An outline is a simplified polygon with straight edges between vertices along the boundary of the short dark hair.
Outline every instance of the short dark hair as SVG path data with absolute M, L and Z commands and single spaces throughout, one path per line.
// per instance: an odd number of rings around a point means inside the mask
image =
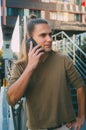
M 32 36 L 32 33 L 34 29 L 35 25 L 40 24 L 48 24 L 48 21 L 44 19 L 38 18 L 34 19 L 32 19 L 28 21 L 27 26 L 27 30 L 30 36 L 31 34 Z

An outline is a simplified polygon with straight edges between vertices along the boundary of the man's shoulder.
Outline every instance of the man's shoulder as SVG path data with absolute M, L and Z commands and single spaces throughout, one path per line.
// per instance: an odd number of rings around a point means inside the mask
M 68 57 L 68 55 L 67 55 L 61 51 L 54 52 L 53 50 L 52 54 L 55 58 L 64 59 Z

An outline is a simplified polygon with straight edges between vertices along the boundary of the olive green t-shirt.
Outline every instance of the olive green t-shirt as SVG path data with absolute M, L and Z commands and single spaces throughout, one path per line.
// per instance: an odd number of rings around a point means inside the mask
M 34 72 L 31 78 L 30 82 L 27 86 L 27 89 L 25 94 L 26 98 L 27 107 L 28 117 L 28 128 L 31 129 L 41 129 L 53 127 L 57 127 L 62 124 L 72 121 L 75 119 L 75 113 L 73 109 L 72 101 L 71 97 L 71 93 L 68 81 L 69 79 L 70 81 L 77 90 L 80 87 L 84 86 L 84 84 L 79 74 L 75 68 L 73 64 L 73 63 L 68 56 L 64 55 L 61 53 L 51 52 L 45 62 L 40 63 Z M 21 64 L 14 65 L 14 67 L 12 71 L 12 75 L 9 84 L 10 85 L 18 79 L 24 70 L 24 65 L 23 63 Z

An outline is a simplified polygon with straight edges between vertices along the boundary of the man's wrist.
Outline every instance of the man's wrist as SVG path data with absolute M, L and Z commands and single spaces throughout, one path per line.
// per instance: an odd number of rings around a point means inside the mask
M 78 118 L 81 118 L 84 122 L 85 118 L 85 115 L 79 115 Z
M 27 65 L 26 69 L 28 73 L 33 73 L 34 69 L 29 65 Z

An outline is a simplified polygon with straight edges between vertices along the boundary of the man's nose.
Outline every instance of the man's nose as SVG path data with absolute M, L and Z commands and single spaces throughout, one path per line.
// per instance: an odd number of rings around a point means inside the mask
M 49 34 L 47 37 L 47 41 L 51 42 L 52 40 L 52 38 Z

